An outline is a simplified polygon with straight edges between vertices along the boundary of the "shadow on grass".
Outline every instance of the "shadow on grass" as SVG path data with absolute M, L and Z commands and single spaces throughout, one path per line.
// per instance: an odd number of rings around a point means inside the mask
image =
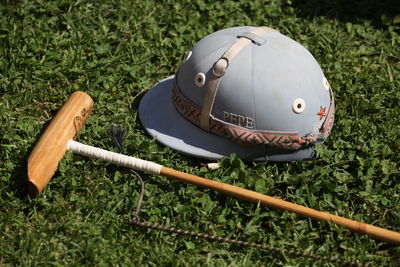
M 293 0 L 291 6 L 295 8 L 300 16 L 310 17 L 313 16 L 324 16 L 346 22 L 357 22 L 365 20 L 369 20 L 373 26 L 386 28 L 389 25 L 397 24 L 397 31 L 400 27 L 400 1 L 396 0 L 362 0 L 358 1 L 340 0 Z
M 18 163 L 16 167 L 13 171 L 13 173 L 10 179 L 12 182 L 12 189 L 16 191 L 16 196 L 20 198 L 27 198 L 29 194 L 31 197 L 35 197 L 36 192 L 28 192 L 29 183 L 28 180 L 28 158 L 38 142 L 40 138 L 46 130 L 52 120 L 48 120 L 44 125 L 40 132 L 35 136 L 35 141 L 28 149 L 26 154 L 21 156 L 21 158 Z M 53 111 L 52 116 L 50 117 L 54 118 L 57 112 L 58 111 Z M 52 175 L 57 177 L 58 170 Z
M 15 190 L 16 194 L 17 197 L 21 198 L 25 198 L 27 195 L 27 187 L 28 183 L 27 172 L 27 160 L 28 156 L 26 155 L 18 162 L 17 166 L 13 172 L 13 174 L 10 179 L 12 181 L 11 186 L 12 186 L 11 190 Z

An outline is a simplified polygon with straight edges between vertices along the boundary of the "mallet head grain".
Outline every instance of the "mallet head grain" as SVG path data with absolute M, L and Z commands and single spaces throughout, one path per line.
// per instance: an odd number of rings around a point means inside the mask
M 58 168 L 59 162 L 63 157 L 67 149 L 67 145 L 68 141 L 74 139 L 83 126 L 93 107 L 93 99 L 87 94 L 81 91 L 77 91 L 73 93 L 51 121 L 49 125 L 45 130 L 29 156 L 27 165 L 28 175 L 28 193 L 32 196 L 36 196 L 41 193 Z

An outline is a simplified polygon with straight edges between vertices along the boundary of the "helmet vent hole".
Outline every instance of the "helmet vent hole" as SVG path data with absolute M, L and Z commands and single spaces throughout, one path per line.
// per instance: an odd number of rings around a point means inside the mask
M 195 83 L 197 87 L 201 87 L 204 86 L 205 82 L 206 79 L 205 74 L 200 72 L 201 73 L 198 73 L 195 77 Z
M 299 98 L 297 99 L 295 99 L 292 105 L 293 113 L 294 111 L 297 115 L 298 114 L 302 113 L 305 109 L 305 101 L 303 99 Z

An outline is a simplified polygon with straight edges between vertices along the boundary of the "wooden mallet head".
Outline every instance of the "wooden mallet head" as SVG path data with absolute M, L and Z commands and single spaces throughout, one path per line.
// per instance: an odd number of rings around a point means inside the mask
M 67 145 L 68 141 L 74 139 L 83 126 L 93 107 L 93 99 L 87 94 L 81 91 L 77 91 L 72 94 L 53 119 L 45 130 L 29 156 L 27 165 L 28 175 L 28 194 L 32 196 L 36 196 L 41 193 L 58 168 L 59 162 L 63 157 L 67 149 Z

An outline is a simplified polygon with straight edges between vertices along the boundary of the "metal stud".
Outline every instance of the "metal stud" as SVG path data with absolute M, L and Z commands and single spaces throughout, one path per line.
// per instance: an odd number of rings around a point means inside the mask
M 206 78 L 204 73 L 201 72 L 199 73 L 195 76 L 195 83 L 197 87 L 202 87 L 205 83 Z
M 292 105 L 292 108 L 295 113 L 298 114 L 302 113 L 305 109 L 306 105 L 304 100 L 300 98 L 296 99 L 295 99 Z

